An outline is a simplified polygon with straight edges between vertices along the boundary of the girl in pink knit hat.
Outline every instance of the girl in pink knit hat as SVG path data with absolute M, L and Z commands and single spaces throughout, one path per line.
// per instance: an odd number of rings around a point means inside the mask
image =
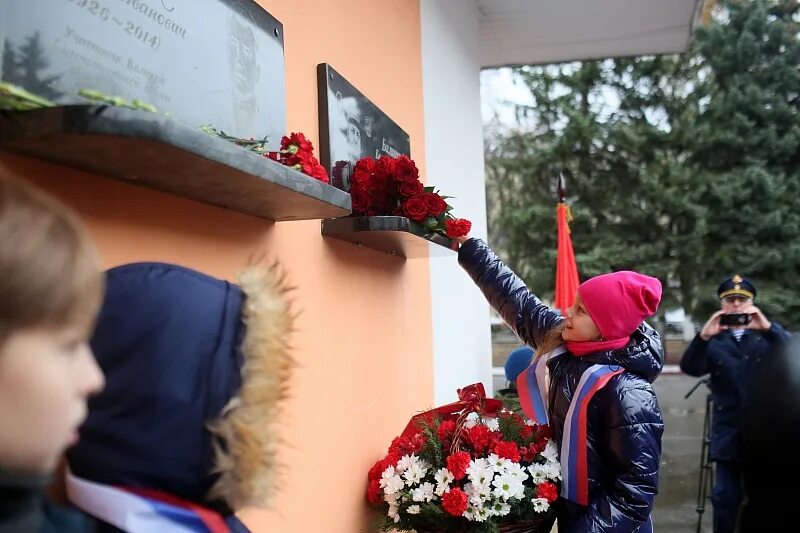
M 580 285 L 573 305 L 561 315 L 549 309 L 525 285 L 481 240 L 466 237 L 460 240 L 459 261 L 492 306 L 523 341 L 537 350 L 533 362 L 518 378 L 517 385 L 523 410 L 534 421 L 551 425 L 555 442 L 560 443 L 561 479 L 561 499 L 556 501 L 559 533 L 582 532 L 651 532 L 653 527 L 650 515 L 657 491 L 663 421 L 651 383 L 662 370 L 664 356 L 660 336 L 643 321 L 656 312 L 661 298 L 661 284 L 657 279 L 631 271 L 616 272 L 591 278 Z

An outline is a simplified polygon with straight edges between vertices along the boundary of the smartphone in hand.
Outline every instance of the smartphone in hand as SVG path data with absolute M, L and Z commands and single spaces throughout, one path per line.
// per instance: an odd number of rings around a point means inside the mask
M 720 316 L 719 324 L 723 326 L 732 326 L 730 327 L 744 326 L 750 323 L 751 319 L 751 315 L 746 313 L 735 313 L 731 314 L 724 314 Z

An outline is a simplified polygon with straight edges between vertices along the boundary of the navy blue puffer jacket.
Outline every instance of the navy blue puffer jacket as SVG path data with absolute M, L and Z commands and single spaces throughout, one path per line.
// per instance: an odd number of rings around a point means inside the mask
M 576 357 L 567 352 L 552 359 L 548 364 L 550 371 L 550 420 L 556 442 L 560 444 L 565 418 L 575 389 L 584 370 L 594 364 L 613 364 L 622 366 L 627 371 L 612 378 L 591 400 L 587 416 L 589 505 L 582 506 L 570 501 L 561 501 L 558 524 L 560 533 L 581 532 L 645 532 L 651 530 L 650 514 L 657 491 L 663 421 L 655 394 L 651 384 L 663 368 L 663 350 L 659 334 L 643 323 L 632 336 L 628 345 L 622 349 Z M 490 304 L 526 344 L 536 347 L 542 340 L 546 332 L 560 323 L 564 319 L 543 304 L 507 266 L 479 239 L 469 239 L 459 250 L 459 262 L 477 284 Z

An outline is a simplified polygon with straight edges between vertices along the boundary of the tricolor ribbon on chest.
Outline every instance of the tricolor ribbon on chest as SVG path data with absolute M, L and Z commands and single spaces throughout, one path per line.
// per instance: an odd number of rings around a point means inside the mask
M 561 497 L 583 505 L 588 505 L 587 414 L 590 402 L 595 393 L 608 383 L 610 379 L 625 371 L 621 366 L 594 364 L 584 371 L 573 394 L 564 422 L 560 453 L 562 477 Z M 547 424 L 549 420 L 549 386 L 546 373 L 547 363 L 551 358 L 564 353 L 566 349 L 562 347 L 539 358 L 517 377 L 517 384 L 521 406 L 526 416 L 540 424 Z
M 68 498 L 74 505 L 91 515 L 126 532 L 147 533 L 162 533 L 168 531 L 172 533 L 229 533 L 230 529 L 220 514 L 203 506 L 157 491 L 145 489 L 110 486 L 79 478 L 67 470 L 66 481 Z

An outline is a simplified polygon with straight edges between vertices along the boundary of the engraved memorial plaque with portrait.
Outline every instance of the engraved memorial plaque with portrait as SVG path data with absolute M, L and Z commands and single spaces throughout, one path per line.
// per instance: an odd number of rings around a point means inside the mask
M 191 126 L 211 125 L 235 137 L 269 138 L 269 147 L 276 150 L 285 131 L 285 73 L 282 24 L 252 0 L 2 0 L 0 7 L 0 39 L 3 49 L 0 65 L 2 79 L 62 104 L 87 102 L 78 95 L 79 89 L 92 89 L 108 95 L 144 101 L 171 115 L 174 119 Z
M 347 191 L 350 186 L 350 177 L 353 167 L 358 160 L 365 157 L 378 158 L 382 155 L 396 156 L 401 154 L 410 155 L 410 140 L 408 134 L 364 95 L 328 64 L 319 64 L 317 69 L 320 122 L 320 158 L 322 165 L 328 169 L 332 185 Z

